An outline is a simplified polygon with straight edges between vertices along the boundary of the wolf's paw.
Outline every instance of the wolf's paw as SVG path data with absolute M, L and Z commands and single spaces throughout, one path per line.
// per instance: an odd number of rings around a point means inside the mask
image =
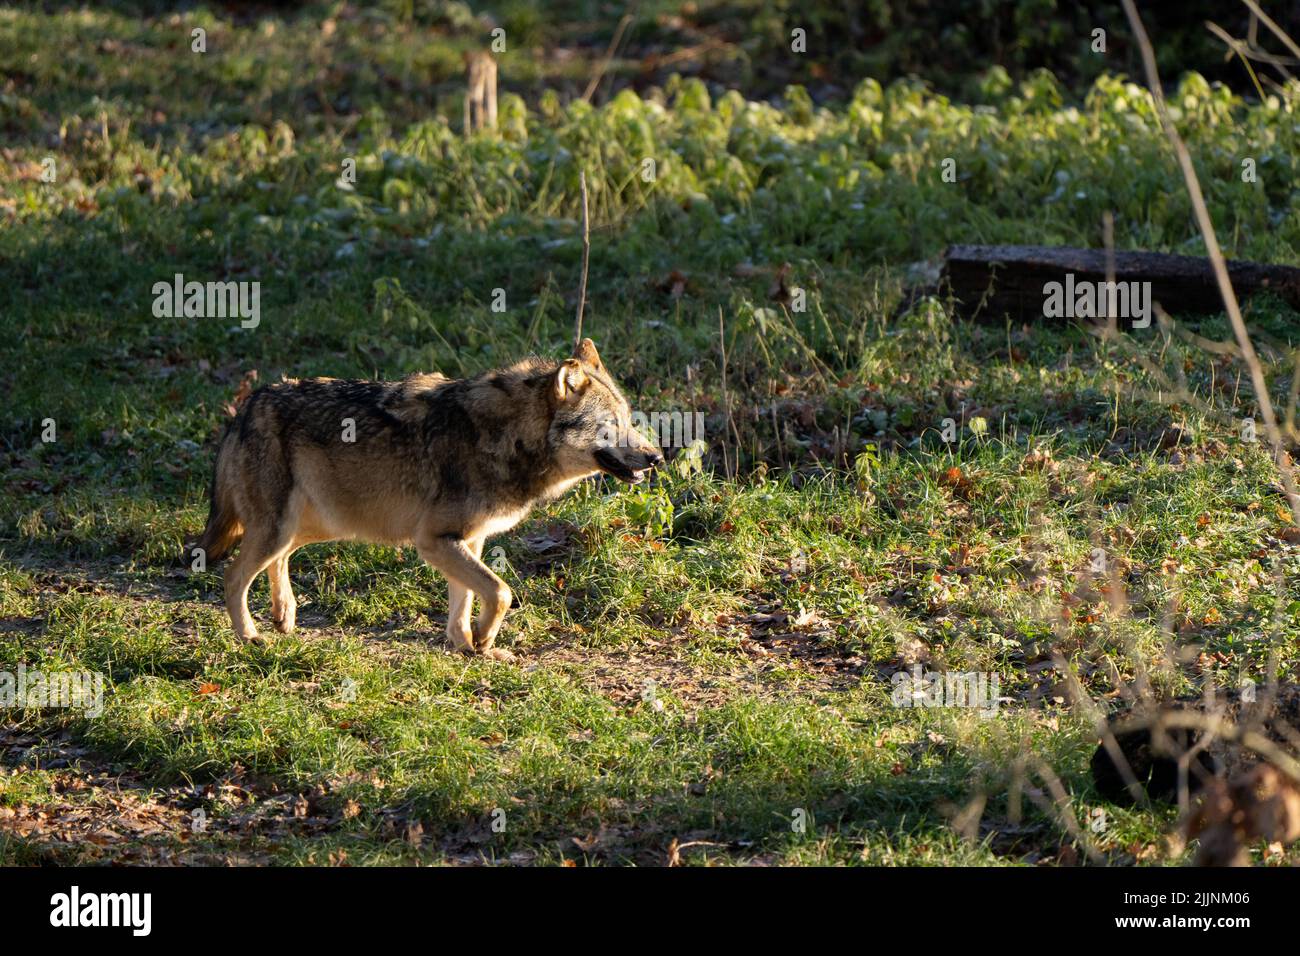
M 449 652 L 472 656 L 478 654 L 470 633 L 460 634 L 450 630 L 446 634 L 446 645 Z
M 479 620 L 475 619 L 471 624 L 469 637 L 471 642 L 475 648 L 482 648 L 486 642 L 483 629 L 480 624 Z
M 294 629 L 296 616 L 291 612 L 282 617 L 273 618 L 273 627 L 279 632 L 285 634 L 291 633 Z

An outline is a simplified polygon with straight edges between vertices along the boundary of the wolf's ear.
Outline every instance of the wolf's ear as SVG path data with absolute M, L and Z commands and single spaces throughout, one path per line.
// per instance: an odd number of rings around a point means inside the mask
M 583 363 L 597 370 L 601 370 L 603 367 L 599 356 L 593 342 L 590 338 L 584 338 L 575 348 L 573 357 Z
M 554 382 L 554 392 L 557 402 L 563 402 L 584 392 L 590 383 L 581 363 L 576 359 L 572 358 L 563 362 L 557 371 Z

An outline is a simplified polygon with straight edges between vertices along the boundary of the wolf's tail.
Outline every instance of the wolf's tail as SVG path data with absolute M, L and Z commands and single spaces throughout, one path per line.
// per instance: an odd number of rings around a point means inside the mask
M 228 432 L 223 438 L 217 455 L 210 491 L 210 508 L 206 525 L 199 539 L 186 548 L 185 557 L 186 563 L 193 559 L 195 549 L 202 549 L 204 561 L 214 563 L 224 559 L 243 537 L 244 528 L 234 508 L 228 488 L 223 480 L 222 458 L 228 446 Z

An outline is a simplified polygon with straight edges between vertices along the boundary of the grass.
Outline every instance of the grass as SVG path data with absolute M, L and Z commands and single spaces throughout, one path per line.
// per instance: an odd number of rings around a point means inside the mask
M 538 76 L 537 91 L 503 98 L 501 134 L 462 139 L 453 93 L 462 33 L 416 47 L 407 27 L 374 14 L 325 36 L 323 6 L 286 19 L 209 22 L 210 53 L 189 54 L 176 20 L 113 12 L 0 11 L 0 242 L 3 501 L 0 505 L 0 662 L 105 675 L 104 713 L 10 708 L 0 739 L 0 862 L 585 863 L 1149 864 L 1185 860 L 1164 838 L 1174 814 L 1101 805 L 1086 776 L 1093 734 L 1052 655 L 1069 660 L 1088 694 L 1105 703 L 1141 675 L 1169 691 L 1263 677 L 1271 650 L 1290 679 L 1298 659 L 1297 535 L 1266 451 L 1242 439 L 1241 419 L 1257 411 L 1240 363 L 1199 343 L 1230 338 L 1221 315 L 1106 343 L 1068 325 L 965 325 L 936 299 L 899 313 L 903 286 L 950 241 L 1100 244 L 1102 213 L 1114 212 L 1117 246 L 1203 252 L 1146 92 L 1109 74 L 1077 100 L 1042 73 L 971 107 L 909 82 L 861 84 L 842 101 L 817 106 L 798 88 L 773 104 L 685 79 L 590 107 L 540 92 L 558 79 L 524 51 L 502 61 L 503 76 Z M 587 330 L 640 409 L 705 413 L 707 451 L 696 469 L 685 456 L 649 489 L 587 484 L 488 547 L 518 598 L 503 635 L 520 666 L 462 659 L 444 651 L 445 583 L 408 551 L 357 545 L 312 546 L 294 561 L 300 632 L 260 648 L 236 642 L 221 604 L 220 569 L 192 574 L 174 558 L 203 520 L 214 435 L 245 372 L 394 377 L 422 368 L 463 375 L 533 351 L 558 356 L 569 339 L 580 248 L 576 222 L 578 169 L 592 186 L 593 244 Z M 1297 96 L 1250 104 L 1189 74 L 1172 97 L 1228 254 L 1297 265 Z M 154 318 L 152 286 L 174 275 L 262 282 L 262 322 Z M 910 665 L 999 676 L 998 714 L 893 706 L 891 676 Z M 1247 313 L 1282 409 L 1293 372 L 1295 313 L 1263 297 Z M 1033 754 L 1061 779 L 1074 817 L 1105 825 L 1077 836 L 1043 797 L 1048 778 Z M 728 356 L 729 422 L 719 364 L 719 318 Z M 1259 182 L 1241 181 L 1245 156 L 1258 159 Z M 357 182 L 338 184 L 345 158 L 356 160 Z M 942 182 L 945 157 L 957 159 L 958 182 Z M 265 579 L 251 602 L 266 625 Z M 439 76 L 446 95 L 411 95 Z M 1096 547 L 1115 577 L 1092 573 Z

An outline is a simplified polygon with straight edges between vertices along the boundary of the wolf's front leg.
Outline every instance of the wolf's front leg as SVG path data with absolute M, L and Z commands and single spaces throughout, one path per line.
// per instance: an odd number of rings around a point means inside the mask
M 474 653 L 475 649 L 472 631 L 472 615 L 473 593 L 469 589 L 449 578 L 448 582 L 449 596 L 449 605 L 447 627 L 447 635 L 452 648 L 463 653 Z
M 513 599 L 509 587 L 480 560 L 482 541 L 472 542 L 458 537 L 438 536 L 419 540 L 417 549 L 422 558 L 441 571 L 448 578 L 450 601 L 448 624 L 448 634 L 454 648 L 465 653 L 476 653 L 502 660 L 513 660 L 513 654 L 491 646 Z M 471 630 L 467 627 L 472 597 L 475 593 L 482 602 L 482 609 Z
M 289 573 L 289 554 L 286 553 L 273 561 L 268 568 L 268 575 L 270 583 L 272 617 L 277 631 L 287 634 L 293 631 L 296 621 L 297 601 L 292 589 Z

